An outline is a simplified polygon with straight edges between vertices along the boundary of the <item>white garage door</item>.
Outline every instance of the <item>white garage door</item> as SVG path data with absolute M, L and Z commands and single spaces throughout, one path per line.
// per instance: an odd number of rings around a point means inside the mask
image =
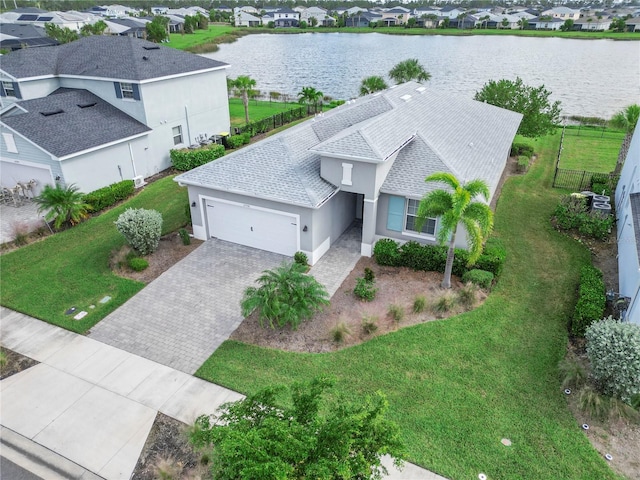
M 45 184 L 54 184 L 54 180 L 49 166 L 41 166 L 28 165 L 21 163 L 16 163 L 5 161 L 0 161 L 0 182 L 3 187 L 12 188 L 19 182 L 26 183 L 33 179 L 38 183 L 34 189 L 34 195 L 39 194 Z
M 299 249 L 298 242 L 298 216 L 270 210 L 266 210 L 241 204 L 210 200 L 206 200 L 209 237 L 213 237 L 247 246 L 281 254 L 291 256 Z

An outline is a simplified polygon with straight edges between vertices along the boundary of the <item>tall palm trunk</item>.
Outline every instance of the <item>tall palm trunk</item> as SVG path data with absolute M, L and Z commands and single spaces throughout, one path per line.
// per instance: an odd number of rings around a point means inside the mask
M 455 245 L 457 229 L 457 225 L 453 231 L 449 245 L 446 262 L 444 276 L 441 286 L 448 289 L 451 288 L 451 280 L 452 270 L 455 252 Z
M 245 88 L 242 92 L 242 99 L 244 107 L 245 115 L 245 120 L 248 125 L 249 121 L 248 102 L 248 92 Z

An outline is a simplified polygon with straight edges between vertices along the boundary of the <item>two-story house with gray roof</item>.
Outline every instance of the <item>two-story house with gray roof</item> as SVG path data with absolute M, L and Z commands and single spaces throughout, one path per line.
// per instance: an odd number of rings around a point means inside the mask
M 201 135 L 209 136 L 228 131 L 230 126 L 225 70 L 228 64 L 134 38 L 117 36 L 91 36 L 61 46 L 19 50 L 3 56 L 0 66 L 0 180 L 3 186 L 13 187 L 18 181 L 37 180 L 41 185 L 56 181 L 66 184 L 74 183 L 87 192 L 123 179 L 146 178 L 170 167 L 169 149 L 191 145 Z
M 420 230 L 415 225 L 417 206 L 424 193 L 440 186 L 424 183 L 425 176 L 437 172 L 451 172 L 463 181 L 481 178 L 487 181 L 493 198 L 504 170 L 512 142 L 522 118 L 520 114 L 469 99 L 449 96 L 413 81 L 378 93 L 359 98 L 213 162 L 177 176 L 174 180 L 188 187 L 194 233 L 200 239 L 216 238 L 291 256 L 297 251 L 304 251 L 312 264 L 318 261 L 345 230 L 355 221 L 362 221 L 361 254 L 370 256 L 376 240 L 383 237 L 435 243 L 439 219 L 429 219 Z M 466 237 L 460 234 L 458 245 L 466 248 Z

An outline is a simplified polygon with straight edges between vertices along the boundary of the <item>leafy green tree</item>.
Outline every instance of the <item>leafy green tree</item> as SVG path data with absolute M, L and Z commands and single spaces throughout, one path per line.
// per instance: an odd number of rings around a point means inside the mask
M 168 28 L 169 22 L 169 18 L 159 15 L 153 17 L 151 22 L 147 23 L 145 27 L 147 35 L 147 39 L 155 43 L 159 43 L 169 38 Z
M 82 26 L 79 33 L 83 36 L 98 35 L 102 35 L 107 28 L 107 24 L 103 20 L 99 20 L 93 24 L 86 24 Z
M 321 310 L 325 305 L 329 304 L 329 296 L 324 286 L 317 281 L 314 277 L 306 274 L 306 267 L 296 263 L 285 263 L 272 270 L 265 270 L 257 280 L 259 287 L 249 287 L 245 290 L 241 305 L 242 315 L 247 316 L 257 309 L 261 326 L 267 321 L 272 328 L 285 326 L 289 323 L 294 331 L 301 322 L 312 317 L 314 313 Z
M 309 25 L 312 27 L 316 27 L 318 25 L 318 21 L 317 18 L 312 16 L 312 17 L 309 18 Z
M 389 73 L 390 78 L 398 84 L 407 82 L 413 80 L 420 82 L 427 81 L 431 78 L 431 74 L 425 70 L 425 68 L 419 63 L 418 59 L 413 58 L 405 60 L 399 63 L 392 68 Z
M 445 245 L 448 240 L 449 245 L 442 288 L 451 288 L 451 276 L 455 251 L 455 245 L 458 225 L 462 224 L 466 231 L 469 247 L 469 253 L 468 264 L 472 266 L 482 253 L 483 245 L 493 228 L 493 213 L 487 204 L 473 199 L 479 195 L 488 201 L 490 192 L 488 186 L 485 181 L 478 179 L 462 184 L 452 173 L 437 172 L 426 177 L 424 182 L 439 182 L 447 185 L 447 189 L 437 189 L 426 194 L 419 203 L 416 226 L 420 229 L 428 217 L 439 217 L 439 229 L 437 235 L 439 243 Z
M 80 37 L 77 32 L 72 30 L 67 27 L 61 27 L 53 23 L 45 23 L 45 32 L 47 36 L 58 41 L 61 44 L 65 44 L 76 40 Z
M 502 27 L 503 28 L 507 28 L 509 24 L 509 20 L 505 17 L 506 18 L 503 18 L 501 23 Z
M 574 22 L 574 20 L 572 19 L 566 19 L 564 23 L 560 28 L 561 30 L 566 32 L 569 31 L 573 30 Z
M 239 76 L 235 79 L 229 79 L 228 84 L 232 87 L 236 89 L 241 93 L 241 97 L 243 102 L 245 114 L 245 122 L 248 124 L 250 120 L 249 115 L 249 91 L 254 89 L 256 85 L 256 80 L 248 76 Z
M 197 29 L 207 30 L 209 26 L 209 22 L 207 17 L 199 13 L 196 16 L 198 23 Z
M 360 95 L 362 96 L 384 90 L 388 88 L 387 84 L 383 78 L 379 76 L 371 76 L 362 80 L 360 91 Z
M 481 90 L 475 94 L 475 100 L 483 102 L 523 114 L 523 118 L 517 133 L 526 137 L 534 138 L 552 133 L 559 124 L 561 107 L 559 100 L 553 103 L 549 101 L 550 92 L 545 89 L 544 85 L 536 88 L 524 84 L 518 76 L 515 81 L 503 79 L 496 81 L 492 80 L 485 84 Z
M 286 391 L 283 387 L 268 388 L 237 402 L 223 405 L 216 416 L 199 416 L 189 438 L 197 448 L 212 448 L 211 462 L 213 477 L 219 480 L 292 480 L 315 479 L 337 480 L 358 479 L 380 479 L 388 472 L 381 462 L 382 455 L 392 455 L 395 466 L 402 467 L 404 452 L 397 425 L 386 418 L 388 403 L 384 395 L 378 392 L 357 402 L 349 401 L 339 396 L 327 395 L 326 391 L 336 383 L 333 379 L 321 377 L 304 384 L 294 384 L 290 390 L 289 407 L 280 408 L 276 399 Z
M 299 103 L 301 104 L 314 105 L 315 110 L 318 111 L 318 105 L 322 103 L 323 97 L 323 93 L 313 87 L 303 87 L 301 91 L 298 93 Z
M 41 192 L 34 200 L 38 206 L 39 213 L 46 212 L 44 216 L 47 221 L 53 221 L 54 228 L 59 229 L 65 225 L 75 225 L 87 217 L 90 206 L 84 200 L 84 196 L 73 183 L 64 188 L 60 184 L 56 184 L 56 186 L 46 185 Z
M 414 17 L 412 17 L 408 19 L 407 24 L 407 28 L 414 28 L 416 24 L 416 18 Z
M 303 20 L 299 22 L 299 28 L 302 29 L 306 29 L 308 26 L 307 22 Z
M 626 29 L 626 19 L 628 19 L 628 17 L 625 17 L 621 18 L 617 18 L 612 21 L 610 28 L 612 30 L 615 32 L 621 33 L 625 31 Z

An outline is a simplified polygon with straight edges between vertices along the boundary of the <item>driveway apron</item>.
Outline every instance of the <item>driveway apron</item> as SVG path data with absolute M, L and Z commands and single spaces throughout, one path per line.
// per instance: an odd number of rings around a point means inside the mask
M 264 270 L 273 268 L 285 260 L 285 256 L 214 239 L 205 242 L 192 253 L 165 272 L 91 330 L 89 337 L 192 375 L 216 349 L 242 322 L 240 303 L 245 288 L 251 285 Z

